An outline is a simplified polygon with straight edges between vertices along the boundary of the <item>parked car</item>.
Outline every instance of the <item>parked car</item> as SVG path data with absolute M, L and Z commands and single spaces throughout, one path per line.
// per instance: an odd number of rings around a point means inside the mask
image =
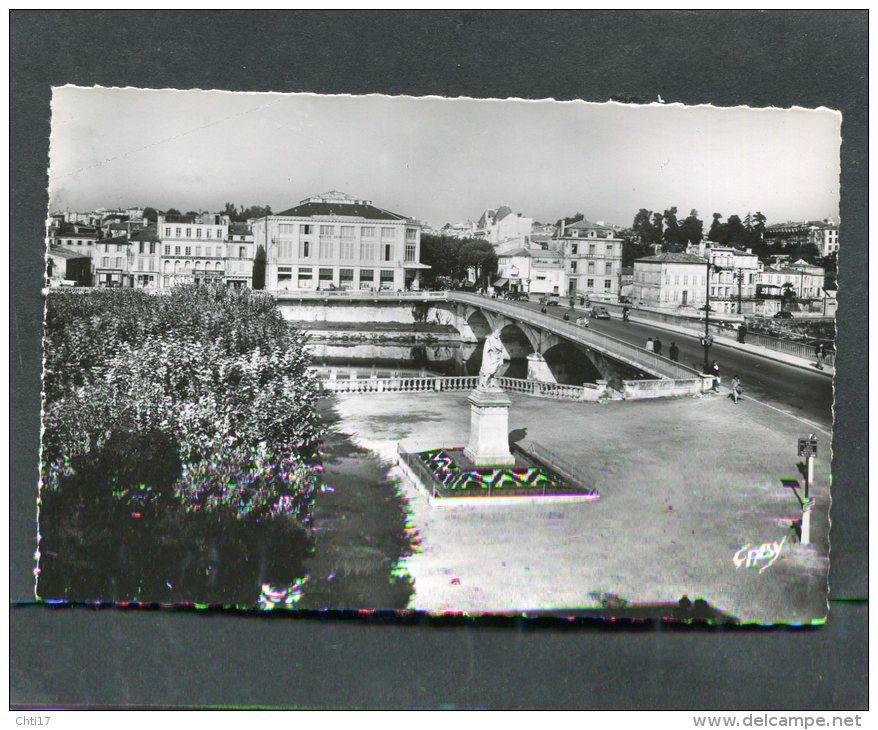
M 527 292 L 517 291 L 519 292 L 511 292 L 507 295 L 507 299 L 514 301 L 529 301 L 529 296 Z
M 602 306 L 594 306 L 591 308 L 590 317 L 598 319 L 610 319 L 610 315 L 606 307 Z
M 543 296 L 539 301 L 540 305 L 555 306 L 560 306 L 559 298 L 555 295 L 556 296 Z
M 782 310 L 773 315 L 773 318 L 780 319 L 792 319 L 793 317 L 792 313 L 786 310 Z

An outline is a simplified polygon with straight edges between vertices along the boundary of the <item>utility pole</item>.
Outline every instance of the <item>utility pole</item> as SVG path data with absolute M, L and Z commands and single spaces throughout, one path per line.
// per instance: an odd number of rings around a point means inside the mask
M 738 287 L 738 315 L 742 314 L 742 295 L 743 271 L 740 267 L 737 271 Z

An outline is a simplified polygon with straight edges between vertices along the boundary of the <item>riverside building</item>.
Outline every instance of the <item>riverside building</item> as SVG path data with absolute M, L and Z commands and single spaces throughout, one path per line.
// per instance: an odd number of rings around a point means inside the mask
M 250 221 L 255 245 L 264 247 L 266 254 L 266 289 L 309 290 L 394 290 L 419 289 L 421 271 L 430 267 L 419 262 L 421 225 L 419 221 L 374 206 L 370 200 L 358 199 L 336 190 L 302 200 L 298 205 L 282 212 Z
M 197 215 L 158 214 L 156 229 L 159 240 L 159 254 L 160 288 L 168 288 L 178 283 L 223 281 L 225 276 L 226 241 L 229 233 L 230 219 L 225 215 L 205 213 Z

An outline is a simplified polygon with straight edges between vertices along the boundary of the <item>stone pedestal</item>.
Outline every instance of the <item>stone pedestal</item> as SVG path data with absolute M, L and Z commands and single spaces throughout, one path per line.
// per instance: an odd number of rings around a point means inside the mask
M 539 353 L 532 353 L 527 356 L 528 366 L 527 379 L 548 383 L 556 383 L 557 381 L 553 375 L 543 355 Z
M 502 389 L 496 386 L 484 387 L 480 386 L 470 394 L 468 399 L 471 404 L 471 425 L 468 443 L 464 450 L 465 455 L 477 466 L 490 466 L 511 465 L 515 463 L 515 458 L 510 452 L 508 440 L 508 412 L 511 401 Z

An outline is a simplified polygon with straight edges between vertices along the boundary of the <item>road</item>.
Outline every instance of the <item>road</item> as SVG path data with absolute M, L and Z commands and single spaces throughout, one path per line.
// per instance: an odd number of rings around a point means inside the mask
M 777 418 L 793 417 L 817 426 L 828 435 L 832 429 L 832 410 L 833 396 L 832 379 L 816 371 L 813 372 L 739 350 L 733 346 L 714 344 L 710 351 L 710 358 L 718 360 L 725 385 L 736 373 L 741 377 L 747 400 L 757 401 L 770 410 L 764 415 L 771 417 L 771 410 Z M 697 332 L 693 330 L 692 334 L 679 334 L 650 324 L 627 322 L 615 317 L 608 320 L 589 319 L 590 329 L 643 347 L 649 337 L 659 337 L 663 344 L 663 352 L 666 356 L 671 341 L 676 342 L 680 350 L 680 362 L 700 369 L 703 363 L 704 355 Z M 564 306 L 547 307 L 547 314 L 560 318 L 568 308 Z M 540 304 L 532 302 L 519 302 L 519 306 L 540 312 Z M 583 309 L 577 308 L 574 318 L 585 315 Z

